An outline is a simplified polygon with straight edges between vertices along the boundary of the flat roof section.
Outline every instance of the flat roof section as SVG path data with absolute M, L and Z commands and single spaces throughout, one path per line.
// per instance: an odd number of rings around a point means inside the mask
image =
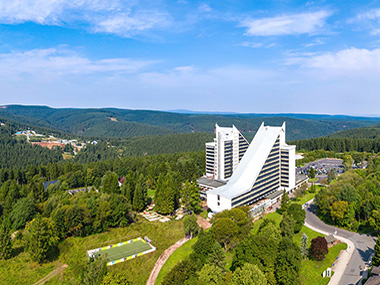
M 280 190 L 276 191 L 272 193 L 265 197 L 266 198 L 271 200 L 275 199 L 283 194 L 283 191 L 278 191 Z
M 302 182 L 303 181 L 305 181 L 309 178 L 305 175 L 301 174 L 296 174 L 296 185 Z
M 226 185 L 226 182 L 219 180 L 211 179 L 202 177 L 198 179 L 197 180 L 198 184 L 200 184 L 205 185 L 209 187 L 216 188 Z

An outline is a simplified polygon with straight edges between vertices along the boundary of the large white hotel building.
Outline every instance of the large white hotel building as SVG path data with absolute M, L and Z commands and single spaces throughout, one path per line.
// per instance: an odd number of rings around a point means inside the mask
M 220 181 L 221 180 L 227 182 L 226 184 L 214 189 L 207 191 L 207 203 L 209 208 L 214 212 L 218 212 L 240 206 L 252 204 L 264 198 L 275 191 L 292 190 L 295 186 L 296 181 L 295 166 L 295 146 L 285 144 L 285 123 L 280 127 L 266 126 L 262 123 L 250 145 L 247 141 L 235 127 L 229 128 L 222 128 L 216 125 L 216 137 L 212 143 L 206 143 L 206 175 Z

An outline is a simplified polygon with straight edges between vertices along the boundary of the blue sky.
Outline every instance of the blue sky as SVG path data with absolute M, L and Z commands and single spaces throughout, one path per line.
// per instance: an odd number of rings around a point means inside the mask
M 287 112 L 345 114 L 380 114 L 380 1 L 251 1 L 220 0 L 216 1 L 180 1 L 75 0 L 0 0 L 0 105 L 13 103 L 47 105 L 55 107 L 112 107 L 161 110 L 186 109 L 205 111 L 226 111 L 256 113 Z

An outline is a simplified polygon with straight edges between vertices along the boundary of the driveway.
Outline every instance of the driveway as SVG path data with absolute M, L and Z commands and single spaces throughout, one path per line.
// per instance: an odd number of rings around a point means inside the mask
M 374 252 L 374 247 L 376 242 L 375 238 L 367 234 L 361 234 L 355 233 L 328 225 L 322 222 L 316 215 L 316 207 L 313 203 L 309 203 L 308 207 L 305 209 L 306 213 L 306 217 L 305 222 L 315 228 L 325 232 L 334 234 L 335 230 L 337 235 L 348 239 L 354 243 L 355 249 L 340 280 L 339 284 L 344 285 L 352 285 L 361 284 L 361 279 L 368 268 L 368 262 L 371 256 Z

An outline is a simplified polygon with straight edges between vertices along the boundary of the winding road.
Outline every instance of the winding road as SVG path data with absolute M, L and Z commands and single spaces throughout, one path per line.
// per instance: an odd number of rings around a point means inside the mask
M 374 251 L 374 247 L 376 242 L 375 238 L 368 234 L 360 234 L 352 232 L 332 226 L 326 224 L 321 221 L 316 215 L 316 206 L 312 202 L 310 203 L 306 209 L 305 207 L 306 215 L 305 223 L 311 226 L 324 232 L 331 233 L 337 236 L 340 236 L 349 240 L 354 244 L 355 248 L 339 281 L 338 285 L 352 285 L 361 284 L 361 280 L 363 276 L 368 268 L 368 262 L 370 258 Z M 336 230 L 336 234 L 334 233 Z

